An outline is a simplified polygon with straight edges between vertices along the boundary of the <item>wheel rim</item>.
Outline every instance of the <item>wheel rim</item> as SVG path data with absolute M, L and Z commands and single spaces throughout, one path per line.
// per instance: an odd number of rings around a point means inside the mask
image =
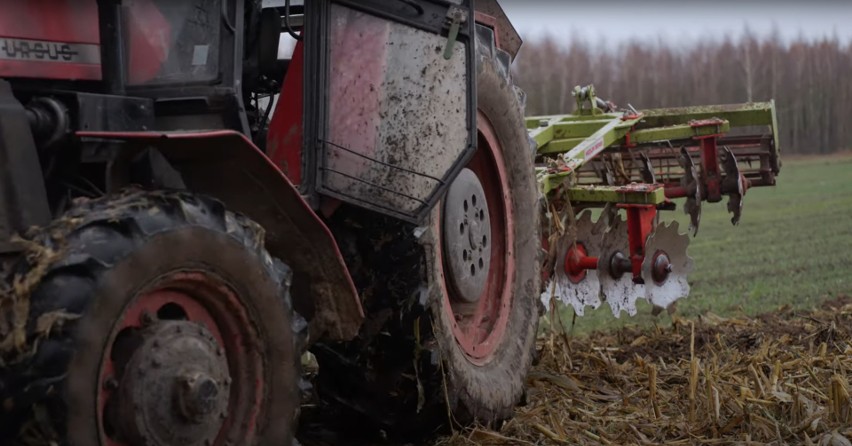
M 101 443 L 110 446 L 134 444 L 159 445 L 173 444 L 202 445 L 250 442 L 256 433 L 263 399 L 265 378 L 259 339 L 246 309 L 237 295 L 221 278 L 206 272 L 175 272 L 162 277 L 146 290 L 138 294 L 125 308 L 109 336 L 101 357 L 98 396 L 98 424 Z
M 446 255 L 453 254 L 444 250 L 445 233 L 440 229 L 442 235 L 438 250 L 443 268 L 442 283 L 445 312 L 451 323 L 454 337 L 469 361 L 480 366 L 490 361 L 505 334 L 512 301 L 511 284 L 514 278 L 513 234 L 514 222 L 510 202 L 509 187 L 502 149 L 492 126 L 486 116 L 479 111 L 477 120 L 478 140 L 478 150 L 467 166 L 475 175 L 481 184 L 487 206 L 487 212 L 490 223 L 490 259 L 485 263 L 488 267 L 487 279 L 478 298 L 472 299 L 461 294 L 452 283 L 451 276 L 453 272 Z M 460 223 L 456 221 L 445 221 L 442 217 L 443 224 L 438 227 L 456 228 Z M 459 203 L 445 203 L 445 206 L 453 206 Z

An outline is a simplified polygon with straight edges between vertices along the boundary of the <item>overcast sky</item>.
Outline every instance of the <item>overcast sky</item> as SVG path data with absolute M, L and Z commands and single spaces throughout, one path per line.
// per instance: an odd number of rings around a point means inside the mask
M 810 38 L 836 35 L 845 41 L 852 39 L 852 0 L 783 0 L 779 1 L 731 0 L 698 1 L 690 0 L 552 0 L 501 0 L 501 4 L 516 27 L 525 39 L 537 39 L 549 34 L 561 40 L 575 34 L 583 37 L 590 43 L 605 42 L 618 44 L 633 39 L 656 41 L 659 35 L 668 43 L 693 43 L 703 38 L 720 38 L 726 35 L 740 36 L 746 24 L 755 34 L 768 35 L 775 26 L 786 42 L 800 34 Z

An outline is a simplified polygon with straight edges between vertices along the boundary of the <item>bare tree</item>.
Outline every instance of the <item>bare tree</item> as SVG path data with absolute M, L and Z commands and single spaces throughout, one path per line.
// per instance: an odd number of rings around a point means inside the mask
M 528 114 L 552 114 L 572 112 L 573 102 L 570 93 L 573 86 L 594 83 L 600 95 L 622 105 L 629 103 L 640 108 L 775 100 L 779 118 L 779 127 L 783 149 L 787 153 L 823 153 L 852 148 L 852 126 L 845 124 L 852 111 L 852 42 L 842 42 L 835 36 L 812 41 L 801 35 L 788 44 L 783 42 L 777 29 L 765 37 L 758 37 L 747 28 L 735 39 L 727 37 L 719 41 L 703 41 L 688 47 L 671 45 L 659 38 L 655 43 L 631 42 L 617 46 L 592 45 L 576 37 L 564 42 L 551 38 L 526 43 L 514 67 L 517 82 L 528 92 Z

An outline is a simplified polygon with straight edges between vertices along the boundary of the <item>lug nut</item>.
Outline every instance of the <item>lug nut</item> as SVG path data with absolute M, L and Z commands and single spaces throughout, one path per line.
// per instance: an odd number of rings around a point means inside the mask
M 114 390 L 118 388 L 118 382 L 114 377 L 110 377 L 104 381 L 103 388 L 106 390 Z
M 152 325 L 156 320 L 155 316 L 149 311 L 145 310 L 142 314 L 140 320 L 142 325 L 145 327 Z

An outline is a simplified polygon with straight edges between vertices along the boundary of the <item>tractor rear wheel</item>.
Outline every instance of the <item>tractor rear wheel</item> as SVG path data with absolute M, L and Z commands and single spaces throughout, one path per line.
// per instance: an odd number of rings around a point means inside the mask
M 18 338 L 18 360 L 0 379 L 0 394 L 8 409 L 15 409 L 15 417 L 24 425 L 18 437 L 30 442 L 35 435 L 46 443 L 64 439 L 72 445 L 158 445 L 291 444 L 300 402 L 298 395 L 300 334 L 293 331 L 298 324 L 288 295 L 289 269 L 271 258 L 263 246 L 263 230 L 250 220 L 227 211 L 219 201 L 186 193 L 130 192 L 123 195 L 83 202 L 32 239 L 28 260 L 22 261 L 13 282 L 29 311 Z
M 532 152 L 518 93 L 509 76 L 508 56 L 497 49 L 480 45 L 477 79 L 478 129 L 477 152 L 459 177 L 433 215 L 429 234 L 424 238 L 431 294 L 432 335 L 442 358 L 448 401 L 456 420 L 480 422 L 487 425 L 510 417 L 524 392 L 525 380 L 533 358 L 539 317 L 537 294 L 539 287 L 539 213 Z
M 413 436 L 429 435 L 453 422 L 492 424 L 509 417 L 523 396 L 526 378 L 534 355 L 539 313 L 539 212 L 532 148 L 523 117 L 522 94 L 510 80 L 507 55 L 488 41 L 478 43 L 477 83 L 478 123 L 477 152 L 423 226 L 418 228 L 361 210 L 344 208 L 330 222 L 365 303 L 367 318 L 357 340 L 347 343 L 313 345 L 319 365 L 317 388 L 326 405 L 316 417 L 328 424 L 338 422 L 351 443 L 351 430 L 370 436 L 393 436 L 410 441 Z

